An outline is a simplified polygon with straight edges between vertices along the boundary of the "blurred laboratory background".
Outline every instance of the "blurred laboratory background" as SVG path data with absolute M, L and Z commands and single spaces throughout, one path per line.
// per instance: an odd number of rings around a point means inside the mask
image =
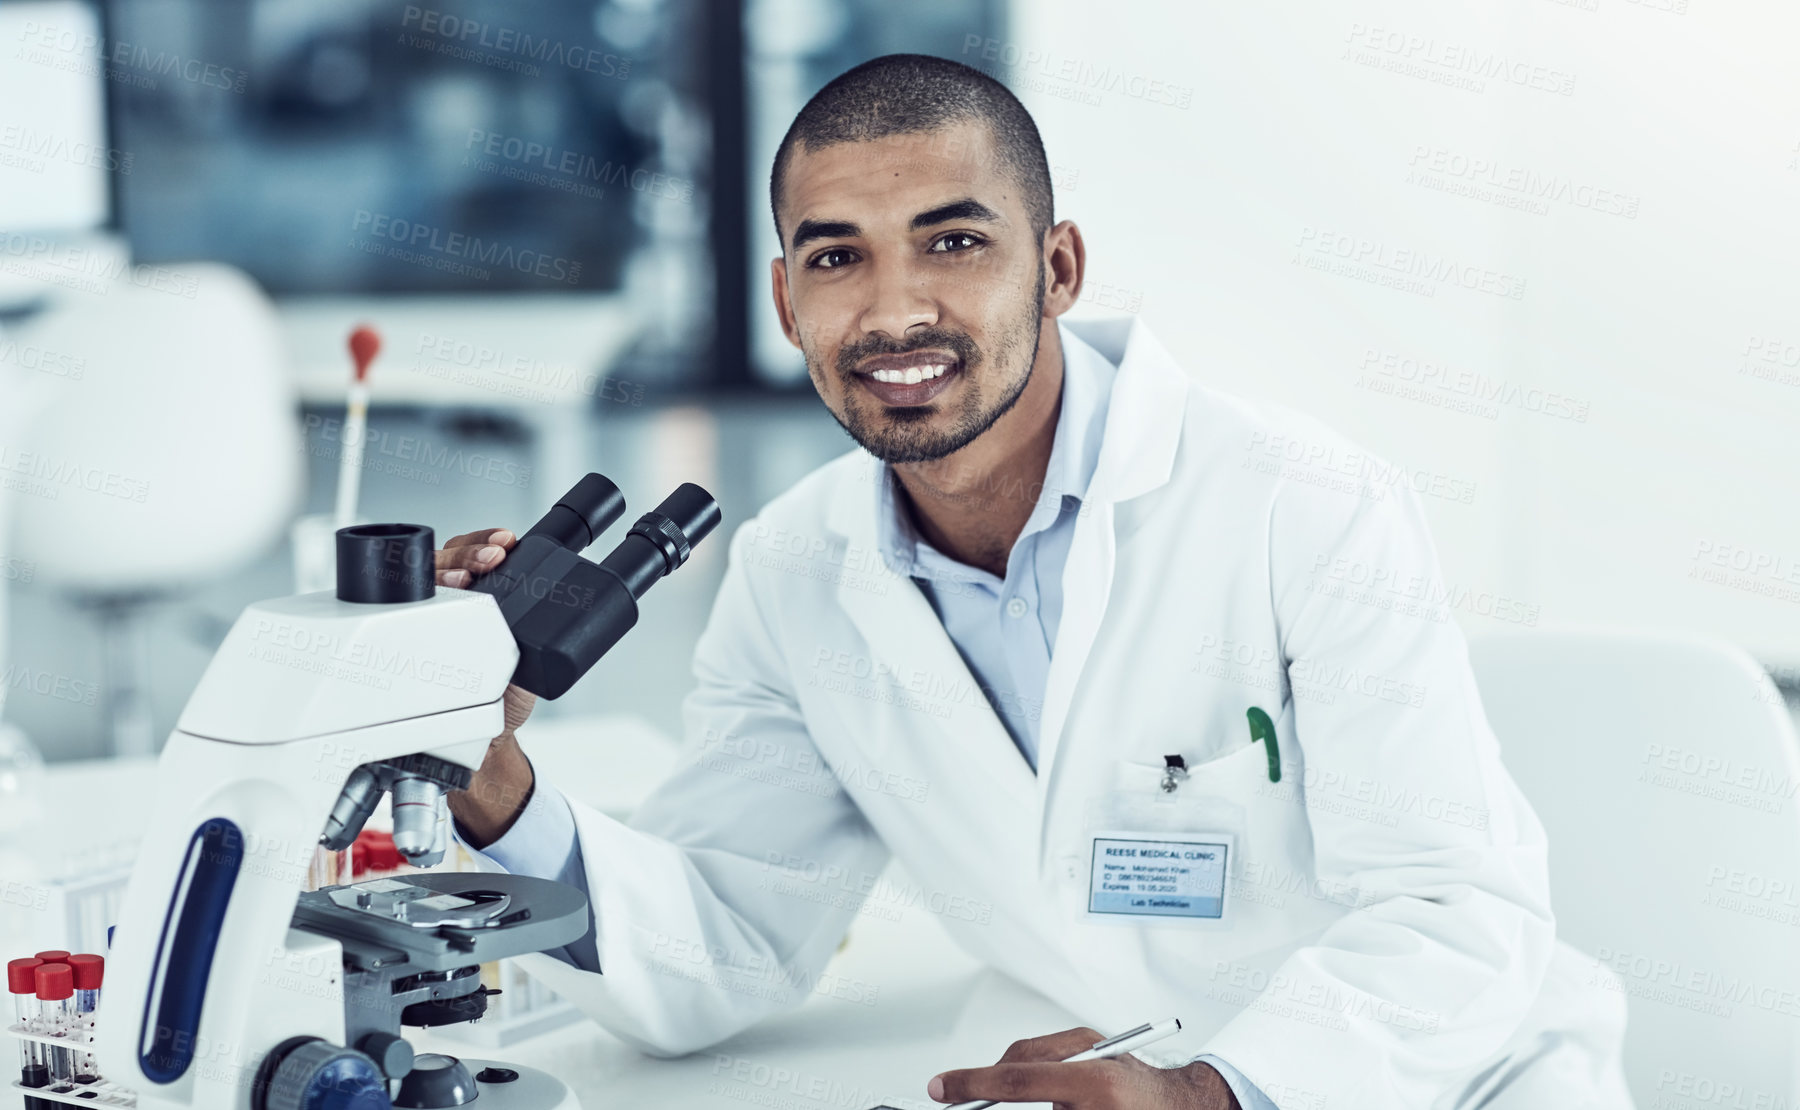
M 795 110 L 834 74 L 872 56 L 904 50 L 956 56 L 966 36 L 999 37 L 1008 16 L 1000 0 L 935 0 L 902 6 L 874 2 L 649 0 L 547 3 L 522 12 L 497 0 L 451 5 L 154 0 L 150 3 L 0 2 L 0 234 L 0 401 L 8 515 L 5 719 L 52 760 L 154 752 L 235 614 L 248 601 L 294 588 L 293 521 L 331 508 L 338 479 L 351 327 L 366 321 L 382 332 L 358 515 L 431 523 L 441 540 L 480 526 L 525 526 L 590 468 L 615 478 L 636 511 L 687 480 L 713 490 L 732 524 L 849 442 L 812 396 L 801 362 L 767 325 L 767 164 Z M 646 603 L 653 615 L 598 674 L 543 713 L 636 712 L 675 732 L 691 647 L 723 568 L 717 543 Z M 501 244 L 515 264 L 467 259 L 463 243 Z M 57 477 L 71 468 L 94 471 L 95 491 Z
M 1770 54 L 1796 16 L 1773 5 L 1691 11 L 1626 0 L 1494 4 L 1457 12 L 1394 3 L 1351 14 L 1320 3 L 1270 13 L 1148 3 L 1123 12 L 1070 0 L 547 0 L 524 11 L 496 0 L 421 5 L 380 0 L 0 0 L 0 395 L 6 724 L 51 761 L 154 752 L 239 608 L 296 585 L 295 535 L 332 506 L 343 443 L 348 331 L 364 321 L 382 331 L 358 515 L 431 523 L 441 539 L 484 525 L 522 525 L 587 469 L 603 470 L 644 507 L 684 479 L 715 489 L 730 525 L 849 443 L 816 399 L 768 304 L 766 171 L 781 134 L 802 102 L 834 74 L 879 53 L 914 50 L 962 60 L 1008 83 L 1033 111 L 1048 144 L 1059 215 L 1082 224 L 1092 256 L 1079 314 L 1137 314 L 1201 381 L 1311 411 L 1422 478 L 1456 619 L 1472 630 L 1594 625 L 1658 626 L 1743 645 L 1789 690 L 1800 669 L 1800 518 L 1783 511 L 1800 458 L 1799 118 L 1792 74 Z M 647 622 L 595 676 L 543 715 L 630 712 L 671 733 L 725 544 L 649 600 Z M 1402 275 L 1408 255 L 1446 262 Z
M 441 539 L 483 525 L 521 525 L 585 470 L 600 468 L 645 506 L 683 479 L 714 487 L 732 523 L 849 443 L 817 401 L 768 304 L 766 171 L 781 134 L 802 102 L 834 74 L 879 53 L 916 50 L 965 61 L 1008 83 L 1035 113 L 1049 149 L 1059 216 L 1082 224 L 1092 256 L 1080 314 L 1139 314 L 1202 381 L 1308 410 L 1418 473 L 1465 626 L 1619 624 L 1673 627 L 1742 643 L 1790 687 L 1800 665 L 1800 522 L 1782 511 L 1800 458 L 1800 322 L 1796 316 L 1800 124 L 1785 67 L 1757 62 L 1792 11 L 1666 11 L 1645 3 L 1509 3 L 1466 14 L 1423 8 L 1345 15 L 1316 4 L 1277 15 L 1148 4 L 1119 19 L 1073 0 L 557 0 L 521 10 L 496 0 L 429 5 L 370 0 L 0 1 L 0 450 L 6 451 L 4 720 L 52 760 L 155 751 L 229 622 L 245 602 L 293 588 L 295 520 L 330 509 L 341 455 L 350 327 L 365 321 L 382 331 L 359 514 L 432 523 Z M 655 617 L 591 680 L 544 714 L 630 711 L 674 732 L 688 653 L 721 570 L 722 543 L 650 602 Z M 1471 280 L 1395 277 L 1407 252 L 1448 261 Z

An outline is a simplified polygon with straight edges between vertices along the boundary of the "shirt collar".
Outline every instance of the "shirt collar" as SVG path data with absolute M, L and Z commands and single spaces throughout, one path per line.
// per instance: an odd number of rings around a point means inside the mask
M 1086 496 L 1100 456 L 1105 419 L 1116 368 L 1109 360 L 1059 322 L 1058 327 L 1063 353 L 1063 393 L 1044 481 L 1037 503 L 1020 538 L 1050 527 L 1060 516 L 1064 495 L 1079 501 Z M 877 538 L 881 552 L 896 574 L 915 574 L 923 542 L 899 500 L 898 479 L 891 464 L 882 463 L 877 483 Z

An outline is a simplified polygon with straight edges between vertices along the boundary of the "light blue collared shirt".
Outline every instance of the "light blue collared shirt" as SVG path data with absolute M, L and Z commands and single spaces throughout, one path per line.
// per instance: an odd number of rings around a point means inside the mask
M 1097 465 L 1117 366 L 1059 324 L 1064 356 L 1062 393 L 1051 453 L 1033 511 L 1009 553 L 1004 579 L 949 558 L 920 536 L 896 495 L 897 480 L 891 466 L 884 466 L 878 489 L 878 545 L 891 569 L 916 581 L 1028 764 L 1036 771 L 1042 703 L 1063 604 L 1062 577 L 1078 517 Z M 555 879 L 587 892 L 585 867 L 566 799 L 540 778 L 529 806 L 507 833 L 484 852 L 509 872 Z M 1198 1057 L 1221 1073 L 1244 1110 L 1277 1110 L 1273 1102 L 1230 1064 L 1209 1054 Z M 584 970 L 599 971 L 592 920 L 587 935 L 552 955 Z M 973 498 L 1016 498 L 1018 491 L 976 486 Z
M 1065 328 L 1059 329 L 1064 353 L 1062 392 L 1051 451 L 1033 509 L 1010 552 L 1004 579 L 946 556 L 919 535 L 902 503 L 893 467 L 885 465 L 878 489 L 877 544 L 893 572 L 913 577 L 1029 765 L 1036 770 L 1043 697 L 1063 604 L 1062 574 L 1074 533 L 1075 524 L 1097 464 L 1116 366 Z M 976 502 L 1017 499 L 1032 491 L 977 485 L 970 495 Z

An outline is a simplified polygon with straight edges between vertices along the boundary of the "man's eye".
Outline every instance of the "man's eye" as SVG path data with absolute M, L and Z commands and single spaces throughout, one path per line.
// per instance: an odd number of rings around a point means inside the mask
M 838 268 L 854 260 L 854 252 L 846 248 L 832 248 L 821 252 L 810 260 L 808 264 L 809 268 Z
M 966 250 L 979 245 L 983 242 L 980 238 L 970 233 L 962 232 L 953 232 L 941 237 L 933 243 L 930 248 L 931 252 L 950 253 Z

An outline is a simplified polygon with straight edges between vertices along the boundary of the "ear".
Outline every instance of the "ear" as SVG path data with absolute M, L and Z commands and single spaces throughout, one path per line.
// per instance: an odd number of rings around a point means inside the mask
M 1047 268 L 1043 315 L 1047 318 L 1055 318 L 1069 311 L 1079 300 L 1085 273 L 1085 244 L 1078 228 L 1073 221 L 1062 221 L 1046 231 L 1044 247 L 1044 264 Z
M 787 271 L 785 257 L 778 256 L 771 260 L 770 272 L 773 298 L 783 333 L 791 344 L 799 350 L 802 346 L 787 281 Z

